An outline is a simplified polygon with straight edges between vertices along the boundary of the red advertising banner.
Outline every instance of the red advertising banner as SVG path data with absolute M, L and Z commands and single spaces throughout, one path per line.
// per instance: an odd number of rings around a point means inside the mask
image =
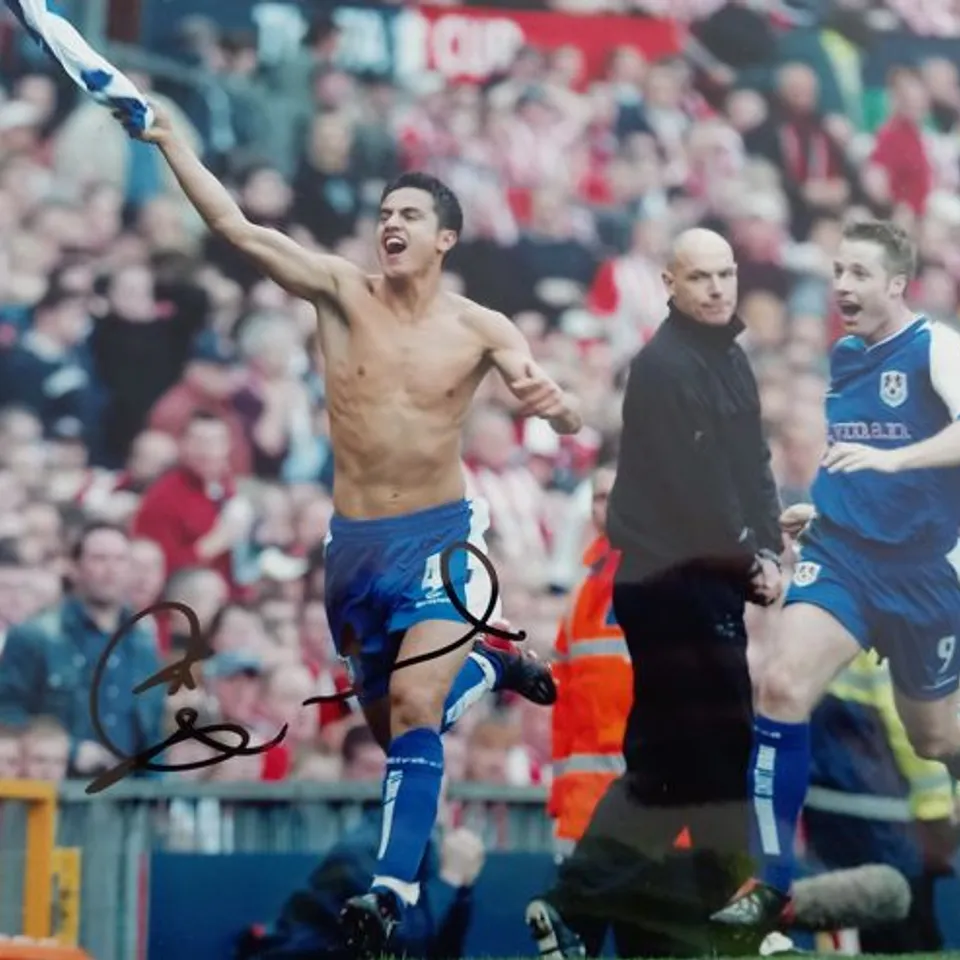
M 526 44 L 550 50 L 569 45 L 578 48 L 584 56 L 589 76 L 596 76 L 602 72 L 611 51 L 620 46 L 634 47 L 648 59 L 656 59 L 676 53 L 680 50 L 682 28 L 672 21 L 648 18 L 597 15 L 567 16 L 552 12 L 423 6 L 414 14 L 420 22 L 415 32 L 421 32 L 427 67 L 451 79 L 482 80 L 509 67 L 519 49 Z

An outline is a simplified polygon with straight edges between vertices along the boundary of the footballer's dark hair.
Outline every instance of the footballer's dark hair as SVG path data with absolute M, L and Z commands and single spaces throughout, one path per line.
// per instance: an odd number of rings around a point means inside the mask
M 845 227 L 842 235 L 844 240 L 873 243 L 883 249 L 887 271 L 891 276 L 904 275 L 909 282 L 915 278 L 917 267 L 917 252 L 916 247 L 906 230 L 891 221 L 881 220 L 854 221 Z
M 463 228 L 463 213 L 461 205 L 454 192 L 445 184 L 437 178 L 429 174 L 421 172 L 409 172 L 400 175 L 385 186 L 381 196 L 381 205 L 391 193 L 404 188 L 421 190 L 432 197 L 440 228 L 444 230 L 451 230 L 459 237 Z

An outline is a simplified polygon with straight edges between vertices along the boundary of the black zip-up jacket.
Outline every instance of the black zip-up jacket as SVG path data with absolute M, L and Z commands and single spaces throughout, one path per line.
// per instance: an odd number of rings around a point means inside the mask
M 734 340 L 745 327 L 737 317 L 721 328 L 702 324 L 672 307 L 667 319 L 632 361 L 623 408 L 623 426 L 617 475 L 608 506 L 607 531 L 613 545 L 624 552 L 620 570 L 625 579 L 641 578 L 690 564 L 721 569 L 745 580 L 760 550 L 781 554 L 780 503 L 761 422 L 758 388 L 745 353 Z

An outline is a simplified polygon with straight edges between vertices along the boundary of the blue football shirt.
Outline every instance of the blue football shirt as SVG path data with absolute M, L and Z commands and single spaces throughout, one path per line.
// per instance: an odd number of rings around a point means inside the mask
M 843 338 L 833 347 L 830 360 L 830 383 L 826 404 L 829 443 L 852 442 L 888 449 L 917 443 L 936 435 L 960 416 L 960 333 L 945 325 L 919 316 L 909 326 L 872 346 L 854 335 Z M 884 544 L 930 550 L 930 555 L 946 555 L 957 544 L 960 527 L 960 468 L 913 470 L 890 474 L 873 471 L 831 474 L 821 467 L 811 491 L 817 513 L 831 523 L 866 540 Z

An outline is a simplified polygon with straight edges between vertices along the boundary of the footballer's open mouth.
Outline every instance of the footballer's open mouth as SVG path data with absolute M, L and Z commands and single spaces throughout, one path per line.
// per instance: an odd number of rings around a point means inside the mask
M 383 246 L 386 253 L 391 256 L 403 253 L 407 248 L 407 241 L 402 237 L 398 235 L 387 235 L 383 241 Z
M 841 301 L 839 304 L 840 313 L 847 318 L 851 318 L 856 317 L 860 313 L 862 309 L 860 305 L 851 301 Z

